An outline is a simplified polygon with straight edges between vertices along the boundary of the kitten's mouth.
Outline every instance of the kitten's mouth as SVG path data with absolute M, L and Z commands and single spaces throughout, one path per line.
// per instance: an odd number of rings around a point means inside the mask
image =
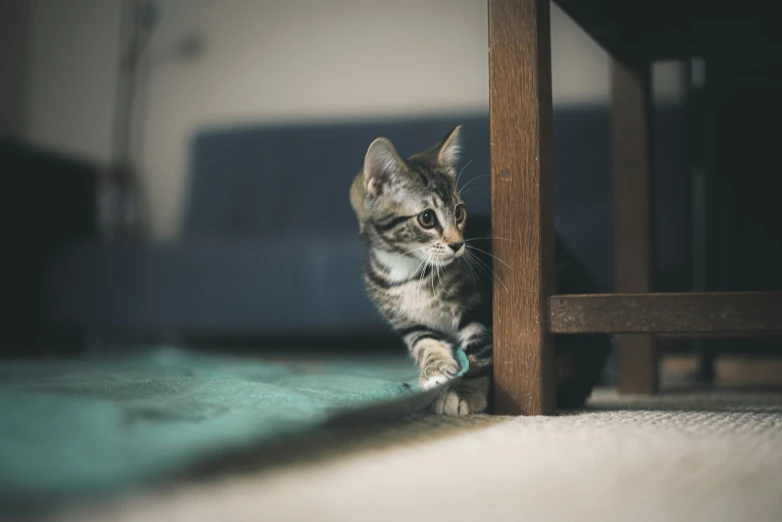
M 421 263 L 421 266 L 438 267 L 444 267 L 449 265 L 462 256 L 463 252 L 459 252 L 459 254 L 449 252 L 443 252 L 437 249 L 425 250 L 427 249 L 415 249 L 406 253 L 410 257 L 417 260 Z
M 451 256 L 449 257 L 445 257 L 441 258 L 437 257 L 434 257 L 428 260 L 427 264 L 434 267 L 444 267 L 449 265 L 458 258 L 455 256 Z

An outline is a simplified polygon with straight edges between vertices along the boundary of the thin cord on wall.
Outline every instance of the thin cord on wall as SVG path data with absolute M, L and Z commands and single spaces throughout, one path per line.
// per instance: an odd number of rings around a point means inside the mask
M 122 12 L 121 28 L 127 24 L 125 17 L 130 16 L 131 33 L 128 43 L 121 44 L 112 141 L 113 162 L 102 186 L 99 204 L 104 235 L 111 238 L 144 235 L 147 229 L 149 217 L 145 188 L 138 167 L 138 155 L 134 153 L 134 137 L 138 137 L 134 116 L 141 79 L 139 73 L 143 59 L 160 18 L 160 10 L 157 3 L 147 0 L 128 0 Z

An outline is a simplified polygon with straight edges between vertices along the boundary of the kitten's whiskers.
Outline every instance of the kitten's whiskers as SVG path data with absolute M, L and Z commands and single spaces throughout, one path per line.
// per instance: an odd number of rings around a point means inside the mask
M 454 185 L 457 186 L 460 178 L 462 174 L 465 170 L 474 160 L 475 159 L 471 159 L 463 166 L 456 178 Z
M 460 188 L 458 193 L 461 195 L 465 188 L 471 184 L 474 180 L 489 176 L 489 174 L 483 174 L 485 175 L 480 175 L 472 178 L 462 187 Z
M 498 261 L 502 263 L 508 268 L 512 270 L 512 267 L 507 263 L 505 261 L 489 252 L 471 245 L 466 245 L 466 248 L 478 251 L 490 256 Z
M 502 280 L 491 267 L 490 267 L 483 261 L 471 252 L 467 251 L 465 253 L 467 257 L 472 261 L 476 262 L 475 268 L 479 269 L 485 273 L 493 275 L 500 283 L 503 287 L 507 293 L 509 293 L 506 286 Z
M 480 240 L 491 239 L 497 239 L 507 241 L 514 243 L 516 242 L 510 239 L 497 236 L 483 236 L 481 237 L 476 237 L 463 240 L 467 243 L 468 242 Z

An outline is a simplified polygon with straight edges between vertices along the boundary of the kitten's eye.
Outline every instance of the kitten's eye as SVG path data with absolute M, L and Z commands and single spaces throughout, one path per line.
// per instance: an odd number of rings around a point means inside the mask
M 434 211 L 428 209 L 418 214 L 418 220 L 421 226 L 428 229 L 434 227 L 436 221 L 436 217 Z
M 459 224 L 463 223 L 466 218 L 466 212 L 465 208 L 463 204 L 460 204 L 456 206 L 454 213 L 454 217 L 457 223 Z

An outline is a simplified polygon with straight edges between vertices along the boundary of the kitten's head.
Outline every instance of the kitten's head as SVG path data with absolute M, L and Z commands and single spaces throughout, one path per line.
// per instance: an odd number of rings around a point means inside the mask
M 438 145 L 405 159 L 401 158 L 390 141 L 381 137 L 372 142 L 367 151 L 363 169 L 354 180 L 350 194 L 351 203 L 358 219 L 360 231 L 375 248 L 410 256 L 432 265 L 446 266 L 465 252 L 463 236 L 467 213 L 455 183 L 459 149 L 460 126 L 456 126 Z

